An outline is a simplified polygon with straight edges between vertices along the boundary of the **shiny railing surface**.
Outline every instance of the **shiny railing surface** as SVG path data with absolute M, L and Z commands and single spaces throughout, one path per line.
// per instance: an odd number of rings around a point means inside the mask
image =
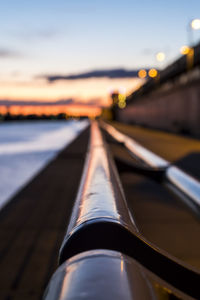
M 137 159 L 138 159 L 145 164 L 151 167 L 159 169 L 160 168 L 165 168 L 169 166 L 169 162 L 165 160 L 149 150 L 145 148 L 135 141 L 127 136 L 120 132 L 112 126 L 103 122 L 101 122 L 102 127 L 116 140 L 120 143 L 124 144 L 125 147 L 129 150 L 131 155 L 132 155 Z
M 178 189 L 191 199 L 199 208 L 200 206 L 200 182 L 188 174 L 181 170 L 177 167 L 173 166 L 170 166 L 166 171 L 166 179 Z
M 109 300 L 113 299 L 118 300 L 156 300 L 171 299 L 176 300 L 185 299 L 192 299 L 192 298 L 177 290 L 166 282 L 161 280 L 133 259 L 119 252 L 107 250 L 95 250 L 84 252 L 73 257 L 61 265 L 52 278 L 46 292 L 45 300 L 83 299 L 92 300 Z
M 103 122 L 101 124 L 104 129 L 116 140 L 121 143 L 126 147 L 130 154 L 141 161 L 148 166 L 152 168 L 156 171 L 156 169 L 163 169 L 164 173 L 162 180 L 166 182 L 169 186 L 171 185 L 173 189 L 177 189 L 177 191 L 182 193 L 192 201 L 195 206 L 199 209 L 200 207 L 200 182 L 196 179 L 191 176 L 177 167 L 174 166 L 169 162 L 165 160 L 149 150 L 145 148 L 131 138 L 123 134 L 117 130 L 112 126 Z
M 104 230 L 105 227 L 115 224 L 120 225 L 125 228 L 128 228 L 130 231 L 139 232 L 134 221 L 129 212 L 121 185 L 113 160 L 103 140 L 98 124 L 95 121 L 91 123 L 91 134 L 89 146 L 82 177 L 69 225 L 60 252 L 60 261 L 62 262 L 71 255 L 72 250 L 74 255 L 78 249 L 87 250 L 83 247 L 95 247 L 95 235 L 91 241 L 86 229 L 88 227 L 88 231 L 94 227 L 99 227 L 95 229 Z M 74 241 L 74 235 L 80 233 L 84 236 L 84 240 L 88 242 L 83 245 L 77 245 L 77 241 Z M 110 241 L 102 231 L 101 236 L 102 239 L 98 238 L 96 242 L 100 245 Z
M 112 160 L 104 143 L 102 137 L 100 130 L 96 122 L 93 122 L 91 126 L 91 138 L 85 165 L 81 182 L 70 223 L 68 229 L 67 236 L 70 236 L 74 230 L 75 230 L 85 222 L 100 219 L 110 219 L 113 221 L 124 225 L 130 227 L 134 226 L 136 231 L 136 226 L 131 218 L 127 208 L 126 203 L 119 179 Z
M 177 259 L 148 241 L 143 237 L 129 212 L 117 171 L 110 153 L 104 140 L 97 122 L 91 122 L 91 136 L 83 173 L 70 222 L 60 250 L 59 262 L 61 266 L 51 281 L 45 297 L 46 300 L 83 299 L 133 299 L 165 299 L 171 299 L 179 299 L 181 294 L 183 299 L 200 298 L 199 284 L 200 280 L 200 271 Z M 126 298 L 122 298 L 125 290 L 121 287 L 122 282 L 127 288 Z M 157 291 L 149 286 L 149 275 L 151 284 L 158 287 Z M 165 291 L 169 288 L 168 293 L 159 295 L 158 291 Z M 151 298 L 143 297 L 151 291 Z M 109 289 L 113 294 L 106 294 L 105 289 Z M 93 286 L 91 278 L 95 279 L 95 285 Z M 131 262 L 134 258 L 138 263 Z M 138 284 L 140 291 L 136 292 Z M 116 281 L 112 280 L 116 275 Z M 88 289 L 92 289 L 91 295 Z M 122 273 L 119 264 L 123 269 Z

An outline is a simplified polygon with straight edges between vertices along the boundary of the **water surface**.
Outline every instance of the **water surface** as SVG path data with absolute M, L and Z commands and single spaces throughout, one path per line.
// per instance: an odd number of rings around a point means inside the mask
M 19 189 L 20 189 L 34 176 L 51 160 L 83 130 L 89 122 L 85 121 L 28 121 L 26 122 L 13 122 L 0 124 L 0 209 L 4 206 Z

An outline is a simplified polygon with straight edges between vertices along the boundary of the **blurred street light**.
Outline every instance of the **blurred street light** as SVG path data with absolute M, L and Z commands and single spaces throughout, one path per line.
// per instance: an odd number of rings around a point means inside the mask
M 186 55 L 187 68 L 188 70 L 192 68 L 194 63 L 194 48 L 186 46 L 182 46 L 180 49 L 180 51 L 182 55 Z
M 185 45 L 181 47 L 180 50 L 181 54 L 183 55 L 187 55 L 189 53 L 190 49 L 190 47 L 186 45 Z
M 119 108 L 122 109 L 126 107 L 126 89 L 123 87 L 122 87 L 118 90 L 120 91 L 116 91 L 112 92 L 111 97 L 113 102 L 112 106 L 118 105 Z
M 192 29 L 196 30 L 200 29 L 200 19 L 193 19 L 190 24 L 190 25 Z
M 148 73 L 149 77 L 153 78 L 157 77 L 158 73 L 158 71 L 157 70 L 153 68 L 154 69 L 150 69 Z
M 164 52 L 158 52 L 158 54 L 157 52 L 155 56 L 157 63 L 157 68 L 162 69 L 164 68 L 165 60 L 166 56 Z
M 193 30 L 199 30 L 200 28 L 200 19 L 194 19 L 190 21 L 188 28 L 188 41 L 190 46 L 192 47 L 193 43 Z
M 156 57 L 157 61 L 161 62 L 165 60 L 165 53 L 161 52 L 158 52 L 156 55 Z
M 141 69 L 140 71 L 139 69 L 138 76 L 138 77 L 142 79 L 146 77 L 147 75 L 147 73 L 145 69 Z
M 124 108 L 126 107 L 126 102 L 121 102 L 121 100 L 118 104 L 119 108 L 123 109 Z
M 194 54 L 193 43 L 194 45 L 193 36 L 193 30 L 199 30 L 200 28 L 200 19 L 194 19 L 190 21 L 188 28 L 188 38 L 189 46 L 187 50 L 185 47 L 185 51 L 184 51 L 181 53 L 187 55 L 187 66 L 188 70 L 192 68 L 194 64 Z M 186 53 L 183 53 L 184 52 Z
M 118 98 L 118 104 L 119 108 L 123 109 L 124 108 L 126 107 L 126 95 L 122 93 L 119 93 Z

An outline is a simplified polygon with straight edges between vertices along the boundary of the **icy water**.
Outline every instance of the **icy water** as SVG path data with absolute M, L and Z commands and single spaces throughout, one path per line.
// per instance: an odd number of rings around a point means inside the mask
M 20 122 L 4 123 L 0 124 L 0 209 L 9 201 L 14 194 L 26 184 L 34 176 L 51 160 L 85 128 L 89 123 L 86 121 L 54 121 Z

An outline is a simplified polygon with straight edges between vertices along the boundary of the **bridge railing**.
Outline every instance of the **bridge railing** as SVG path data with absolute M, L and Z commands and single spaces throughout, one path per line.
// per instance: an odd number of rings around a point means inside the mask
M 143 162 L 147 167 L 151 168 L 154 172 L 161 171 L 163 172 L 161 180 L 170 188 L 175 192 L 180 194 L 181 193 L 183 197 L 181 198 L 185 201 L 196 210 L 200 211 L 200 182 L 196 179 L 191 176 L 168 161 L 162 158 L 144 147 L 131 138 L 123 134 L 116 129 L 112 126 L 103 122 L 101 124 L 104 129 L 116 140 L 125 146 L 131 155 L 135 158 Z

